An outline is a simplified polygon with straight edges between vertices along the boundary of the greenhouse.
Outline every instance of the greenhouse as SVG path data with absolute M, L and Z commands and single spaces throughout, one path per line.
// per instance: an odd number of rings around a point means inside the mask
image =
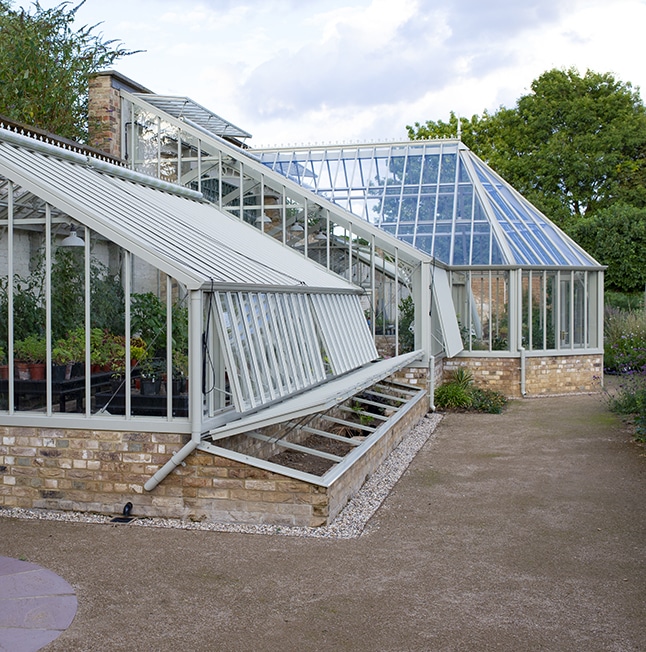
M 602 366 L 603 268 L 458 140 L 260 150 L 247 149 L 247 133 L 185 97 L 156 96 L 147 90 L 110 81 L 113 106 L 119 106 L 122 118 L 94 141 L 103 149 L 126 160 L 129 167 L 202 192 L 214 204 L 364 289 L 362 304 L 381 355 L 395 355 L 410 348 L 425 352 L 418 366 L 435 369 L 428 381 L 441 381 L 443 372 L 459 365 L 470 365 L 478 380 L 513 397 L 591 390 Z M 408 296 L 414 301 L 414 321 L 410 335 L 400 309 Z M 96 81 L 105 94 L 109 76 Z M 105 104 L 97 103 L 97 116 Z
M 264 164 L 446 264 L 452 271 L 452 286 L 467 350 L 516 350 L 520 345 L 529 350 L 599 349 L 599 274 L 602 267 L 471 152 L 458 140 L 353 147 L 344 146 L 257 152 Z M 511 328 L 510 316 L 512 285 L 521 290 L 516 328 Z
M 335 515 L 371 470 L 428 409 L 425 391 L 391 382 L 392 374 L 424 357 L 420 350 L 380 361 L 361 301 L 363 290 L 206 201 L 201 193 L 128 170 L 110 156 L 5 122 L 0 128 L 0 312 L 0 423 L 3 470 L 13 482 L 2 504 L 111 512 L 128 500 L 136 501 L 139 514 L 257 522 L 262 519 L 287 524 L 319 525 Z M 256 476 L 269 486 L 263 501 L 249 501 Z M 309 464 L 294 464 L 284 451 L 297 451 Z
M 7 122 L 0 125 L 0 427 L 4 448 L 1 461 L 8 479 L 0 505 L 113 512 L 129 501 L 141 515 L 242 522 L 316 526 L 330 522 L 402 438 L 433 405 L 434 387 L 453 368 L 470 366 L 476 382 L 515 397 L 591 390 L 602 367 L 603 268 L 457 140 L 269 150 L 248 149 L 250 134 L 188 98 L 159 96 L 115 72 L 98 74 L 90 86 L 91 148 Z

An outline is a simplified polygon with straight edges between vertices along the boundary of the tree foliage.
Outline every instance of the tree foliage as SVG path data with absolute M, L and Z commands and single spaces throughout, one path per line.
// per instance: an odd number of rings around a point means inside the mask
M 460 119 L 462 141 L 554 221 L 566 229 L 572 221 L 606 207 L 619 200 L 646 207 L 646 111 L 637 91 L 630 84 L 618 81 L 611 74 L 588 71 L 582 76 L 575 69 L 563 70 L 554 69 L 544 73 L 532 83 L 530 93 L 521 97 L 513 109 L 501 108 L 496 112 Z M 430 121 L 407 128 L 411 139 L 456 136 L 458 119 L 452 112 L 448 123 Z
M 618 203 L 579 220 L 573 225 L 571 234 L 578 243 L 599 261 L 608 266 L 605 280 L 608 287 L 627 293 L 643 290 L 646 285 L 646 267 L 645 263 L 646 247 L 646 209 L 628 205 L 622 203 Z
M 64 2 L 51 9 L 45 9 L 36 1 L 33 5 L 33 11 L 11 8 L 11 2 L 0 0 L 0 113 L 11 119 L 41 128 L 61 136 L 83 142 L 87 141 L 88 125 L 87 111 L 88 99 L 88 82 L 91 75 L 110 66 L 118 59 L 134 53 L 125 49 L 116 40 L 105 40 L 102 34 L 96 32 L 98 25 L 74 28 L 73 24 L 78 10 L 85 2 L 73 6 L 68 2 Z
M 459 119 L 460 133 L 463 142 L 552 220 L 576 240 L 603 264 L 609 265 L 607 280 L 610 287 L 626 290 L 644 285 L 643 273 L 644 242 L 642 232 L 646 207 L 646 111 L 637 90 L 608 73 L 586 72 L 583 76 L 574 69 L 562 70 L 554 69 L 544 73 L 531 84 L 531 92 L 519 98 L 514 109 L 501 107 L 498 111 Z M 411 139 L 457 137 L 458 117 L 452 111 L 448 121 L 429 121 L 406 127 Z

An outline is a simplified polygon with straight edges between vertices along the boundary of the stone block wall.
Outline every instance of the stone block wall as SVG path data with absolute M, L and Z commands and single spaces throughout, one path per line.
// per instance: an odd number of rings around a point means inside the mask
M 527 358 L 526 373 L 526 379 L 527 395 L 543 395 L 598 391 L 601 385 L 603 377 L 603 355 L 564 356 L 554 356 L 539 358 Z
M 401 439 L 422 417 L 426 410 L 426 395 L 422 393 L 419 400 L 400 412 L 389 431 L 329 489 L 200 451 L 195 452 L 151 492 L 146 492 L 142 485 L 188 441 L 188 435 L 113 431 L 71 430 L 44 428 L 0 427 L 0 505 L 7 507 L 37 508 L 119 515 L 127 501 L 133 502 L 132 514 L 136 516 L 161 517 L 200 521 L 309 526 L 323 525 L 336 515 Z

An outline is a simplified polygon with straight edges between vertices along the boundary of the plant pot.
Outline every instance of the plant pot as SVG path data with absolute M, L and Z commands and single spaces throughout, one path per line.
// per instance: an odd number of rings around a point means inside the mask
M 186 379 L 184 378 L 172 379 L 172 392 L 175 396 L 180 394 L 186 391 Z
M 29 366 L 26 362 L 21 362 L 15 361 L 15 377 L 19 380 L 30 380 L 30 373 Z
M 65 380 L 66 378 L 67 365 L 57 364 L 52 364 L 52 382 L 60 382 Z
M 0 365 L 0 378 L 1 380 L 8 379 L 8 365 L 4 364 L 6 365 Z
M 161 379 L 148 379 L 142 378 L 140 388 L 141 386 L 141 394 L 145 396 L 157 395 L 160 391 L 161 387 Z
M 31 363 L 28 365 L 29 369 L 30 379 L 33 380 L 45 380 L 45 363 Z
M 110 380 L 110 386 L 112 394 L 125 394 L 125 389 L 126 383 L 124 378 L 120 376 L 113 376 Z

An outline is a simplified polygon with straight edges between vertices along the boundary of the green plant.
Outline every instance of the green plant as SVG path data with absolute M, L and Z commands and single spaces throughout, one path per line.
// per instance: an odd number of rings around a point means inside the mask
M 449 378 L 450 382 L 466 390 L 470 388 L 473 382 L 473 375 L 470 369 L 465 366 L 461 366 L 456 369 L 452 371 Z
M 16 359 L 28 363 L 42 363 L 46 361 L 47 351 L 46 342 L 45 338 L 39 337 L 35 335 L 31 335 L 24 339 L 16 341 L 14 347 L 14 351 Z
M 646 365 L 638 373 L 631 372 L 624 375 L 619 386 L 613 394 L 607 394 L 608 408 L 614 412 L 632 418 L 634 429 L 634 439 L 646 444 Z
M 490 413 L 500 413 L 507 402 L 506 397 L 495 390 L 478 387 L 474 385 L 472 372 L 468 368 L 461 366 L 450 373 L 447 381 L 435 389 L 434 400 L 435 406 L 440 409 L 462 409 Z
M 157 380 L 162 379 L 166 372 L 166 360 L 162 358 L 154 358 L 146 357 L 141 362 L 141 377 L 152 380 Z
M 0 346 L 0 364 L 6 364 L 7 360 L 6 359 L 6 353 L 4 347 Z
M 642 310 L 628 311 L 607 307 L 605 311 L 604 327 L 605 331 L 604 354 L 604 363 L 606 371 L 613 373 L 623 373 L 639 371 L 646 365 L 646 311 Z
M 502 394 L 496 391 L 485 388 L 473 387 L 471 391 L 471 396 L 472 402 L 471 407 L 473 410 L 486 413 L 497 414 L 501 413 L 507 402 L 507 398 Z
M 82 326 L 71 330 L 67 333 L 66 337 L 58 339 L 53 347 L 52 354 L 53 361 L 57 364 L 64 364 L 80 362 L 84 362 L 86 346 L 85 343 L 85 330 Z
M 29 278 L 25 279 L 18 276 L 14 277 L 13 296 L 14 335 L 16 340 L 24 339 L 30 335 L 42 335 L 44 331 L 45 319 L 45 312 L 42 300 L 42 276 L 38 271 Z M 7 277 L 2 277 L 0 281 L 0 341 L 8 342 L 8 308 L 9 302 Z
M 399 304 L 399 315 L 398 334 L 399 354 L 410 352 L 414 350 L 415 341 L 414 332 L 414 312 L 415 308 L 412 296 L 409 296 L 402 299 Z
M 131 332 L 140 336 L 146 343 L 149 350 L 158 355 L 165 355 L 167 323 L 166 314 L 166 305 L 155 293 L 149 292 L 148 293 L 136 294 L 131 295 Z M 180 303 L 174 303 L 172 309 L 172 344 L 173 350 L 186 351 L 188 347 L 188 309 Z
M 607 372 L 620 375 L 621 379 L 618 387 L 614 393 L 607 395 L 609 409 L 614 412 L 631 418 L 633 422 L 635 440 L 646 442 L 646 310 L 623 310 L 606 306 L 605 315 L 605 330 L 604 363 Z
M 457 384 L 449 382 L 438 387 L 435 391 L 435 404 L 437 408 L 444 409 L 466 409 L 471 407 L 472 401 L 470 391 Z
M 38 1 L 33 2 L 33 10 L 22 8 L 12 9 L 12 2 L 0 2 L 0 68 L 3 72 L 0 87 L 0 113 L 27 124 L 33 124 L 64 137 L 86 142 L 88 133 L 88 81 L 92 74 L 109 67 L 117 60 L 134 53 L 123 48 L 117 40 L 106 40 L 98 28 L 100 24 L 82 26 L 75 30 L 77 12 L 84 2 L 63 2 L 50 8 L 43 7 Z
M 126 369 L 126 340 L 124 336 L 120 335 L 112 335 L 110 345 L 110 357 L 108 363 L 116 376 L 123 375 Z M 138 337 L 133 337 L 130 341 L 130 359 L 131 365 L 141 364 L 146 359 L 148 352 L 145 341 Z
M 182 351 L 176 350 L 173 353 L 173 378 L 180 379 L 188 377 L 188 355 Z

